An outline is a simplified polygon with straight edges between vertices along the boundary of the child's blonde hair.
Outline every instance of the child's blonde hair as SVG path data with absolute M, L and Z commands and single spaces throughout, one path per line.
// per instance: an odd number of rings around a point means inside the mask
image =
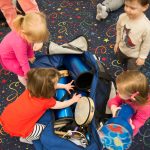
M 27 40 L 33 42 L 33 43 L 38 42 L 43 42 L 47 40 L 49 35 L 49 32 L 47 27 L 46 18 L 44 14 L 40 12 L 31 12 L 33 13 L 29 13 L 24 16 L 20 15 L 19 15 L 15 18 L 13 22 L 13 26 L 14 30 L 23 35 L 26 36 Z
M 121 73 L 121 74 L 117 76 L 116 81 L 117 86 L 121 89 L 121 92 L 130 95 L 128 96 L 132 96 L 133 94 L 138 92 L 139 93 L 134 96 L 135 100 L 138 104 L 145 104 L 148 100 L 149 88 L 148 81 L 145 75 L 142 73 L 138 71 L 128 70 L 129 71 L 125 71 Z

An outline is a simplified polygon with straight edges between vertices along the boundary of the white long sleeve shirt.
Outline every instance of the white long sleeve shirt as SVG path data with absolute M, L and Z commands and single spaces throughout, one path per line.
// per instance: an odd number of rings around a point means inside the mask
M 118 42 L 120 51 L 129 57 L 135 58 L 139 58 L 146 59 L 149 53 L 150 49 L 150 22 L 148 18 L 144 15 L 139 18 L 135 20 L 130 20 L 126 13 L 124 13 L 119 16 L 119 17 L 116 28 L 117 32 L 116 44 Z

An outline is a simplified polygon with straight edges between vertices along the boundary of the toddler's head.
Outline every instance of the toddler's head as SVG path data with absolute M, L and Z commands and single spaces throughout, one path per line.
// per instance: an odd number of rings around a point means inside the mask
M 29 13 L 24 16 L 20 15 L 17 16 L 15 20 L 14 18 L 13 24 L 14 30 L 21 34 L 29 43 L 34 43 L 43 42 L 47 40 L 49 35 L 49 32 L 47 27 L 46 18 L 44 14 L 40 12 L 31 12 L 33 13 Z
M 128 70 L 129 71 L 125 71 L 121 73 L 121 74 L 117 76 L 116 80 L 117 90 L 120 97 L 125 100 L 128 99 L 132 100 L 136 102 L 141 105 L 146 103 L 148 99 L 149 88 L 148 81 L 144 74 L 138 71 L 134 71 Z
M 124 9 L 127 14 L 128 15 L 130 19 L 135 19 L 141 16 L 143 13 L 144 12 L 148 9 L 150 2 L 150 0 L 125 0 L 125 5 Z
M 27 88 L 30 92 L 31 96 L 36 97 L 50 98 L 50 97 L 54 96 L 56 88 L 56 85 L 59 79 L 60 75 L 59 71 L 53 68 L 34 68 L 36 69 L 31 69 L 27 74 Z

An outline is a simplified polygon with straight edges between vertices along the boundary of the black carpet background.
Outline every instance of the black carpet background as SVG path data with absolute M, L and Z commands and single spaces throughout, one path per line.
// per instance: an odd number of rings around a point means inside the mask
M 37 0 L 40 10 L 44 12 L 47 15 L 48 27 L 51 33 L 51 40 L 58 44 L 62 44 L 70 41 L 83 34 L 88 40 L 89 47 L 88 50 L 97 55 L 102 63 L 106 66 L 110 74 L 115 78 L 119 73 L 123 71 L 122 67 L 116 58 L 113 52 L 113 48 L 115 41 L 115 28 L 118 17 L 123 11 L 123 8 L 109 14 L 108 18 L 100 22 L 95 20 L 96 12 L 96 5 L 92 4 L 90 0 Z M 24 88 L 18 81 L 16 75 L 7 71 L 3 70 L 0 65 L 0 113 L 2 112 L 5 106 L 13 101 L 23 92 Z M 33 150 L 34 148 L 30 145 L 19 142 L 18 138 L 11 137 L 4 132 L 0 125 L 0 150 Z M 146 124 L 142 128 L 139 133 L 134 139 L 130 150 L 150 150 L 150 120 L 148 120 Z M 3 38 L 10 30 L 1 19 L 0 22 L 0 42 Z M 149 56 L 144 67 L 141 70 L 148 78 L 150 82 L 150 56 Z M 150 9 L 146 13 L 150 20 Z M 47 47 L 46 43 L 43 49 L 45 51 Z M 97 3 L 103 1 L 101 0 L 97 0 Z

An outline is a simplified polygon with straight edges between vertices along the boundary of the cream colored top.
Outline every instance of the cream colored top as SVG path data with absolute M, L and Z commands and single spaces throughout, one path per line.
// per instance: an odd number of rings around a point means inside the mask
M 129 57 L 135 58 L 139 58 L 146 59 L 149 53 L 150 49 L 150 22 L 148 18 L 143 14 L 141 17 L 136 20 L 130 20 L 126 13 L 124 13 L 119 16 L 119 18 L 116 28 L 117 32 L 117 36 L 116 41 L 119 45 L 120 51 Z

